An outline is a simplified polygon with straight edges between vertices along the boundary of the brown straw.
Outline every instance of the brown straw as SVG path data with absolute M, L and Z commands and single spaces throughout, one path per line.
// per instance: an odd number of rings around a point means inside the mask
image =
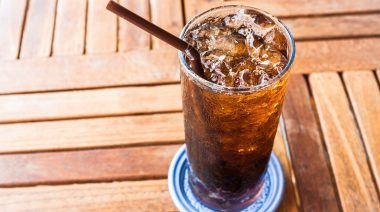
M 172 46 L 181 51 L 186 55 L 190 62 L 190 64 L 195 73 L 203 78 L 203 69 L 201 63 L 200 55 L 196 49 L 186 42 L 177 37 L 161 28 L 155 25 L 143 18 L 115 2 L 111 0 L 108 4 L 106 8 L 114 13 L 140 28 L 171 45 Z

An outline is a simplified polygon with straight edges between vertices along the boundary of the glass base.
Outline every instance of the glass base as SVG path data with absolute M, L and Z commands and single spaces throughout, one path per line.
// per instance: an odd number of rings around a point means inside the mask
M 191 176 L 191 172 L 187 172 L 190 176 L 188 177 L 189 181 L 190 187 L 195 196 L 204 204 L 208 207 L 220 211 L 234 211 L 241 210 L 247 207 L 257 200 L 261 193 L 264 183 L 264 177 L 266 172 L 263 174 L 259 182 L 252 188 L 246 189 L 245 191 L 238 193 L 233 193 L 225 191 L 218 189 L 212 190 L 210 189 L 196 177 Z
M 198 198 L 191 188 L 189 177 L 190 168 L 186 156 L 185 145 L 183 145 L 177 152 L 174 157 L 169 168 L 168 179 L 169 192 L 174 203 L 180 211 L 192 212 L 196 212 L 200 211 L 205 212 L 215 212 L 216 210 L 209 207 Z M 259 184 L 257 188 L 257 193 L 251 190 L 249 192 L 253 195 L 248 195 L 246 199 L 243 200 L 244 203 L 241 207 L 247 204 L 248 206 L 241 210 L 241 212 L 260 212 L 275 211 L 280 204 L 284 189 L 284 177 L 280 162 L 273 152 L 272 154 L 263 181 L 264 181 L 262 188 Z

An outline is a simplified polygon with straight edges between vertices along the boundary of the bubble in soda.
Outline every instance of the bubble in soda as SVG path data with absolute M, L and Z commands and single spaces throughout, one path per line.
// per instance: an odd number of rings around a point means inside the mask
M 242 9 L 236 13 L 222 17 L 212 17 L 208 18 L 188 31 L 185 36 L 185 40 L 197 49 L 201 56 L 204 73 L 206 79 L 216 84 L 228 87 L 249 87 L 259 85 L 266 85 L 282 71 L 288 62 L 287 53 L 287 44 L 286 39 L 272 20 L 259 13 Z

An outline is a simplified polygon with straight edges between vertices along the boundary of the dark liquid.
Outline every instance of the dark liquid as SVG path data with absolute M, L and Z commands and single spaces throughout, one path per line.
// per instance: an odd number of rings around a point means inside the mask
M 209 206 L 214 208 L 234 210 L 231 205 L 245 206 L 251 202 L 260 189 L 272 149 L 283 101 L 288 73 L 279 80 L 270 84 L 271 80 L 278 75 L 288 62 L 284 54 L 284 49 L 278 49 L 273 43 L 265 42 L 265 38 L 256 37 L 256 47 L 259 52 L 256 58 L 246 45 L 246 37 L 239 35 L 234 35 L 233 29 L 225 28 L 224 19 L 216 18 L 205 20 L 211 22 L 210 26 L 200 24 L 189 30 L 187 40 L 195 39 L 192 32 L 202 26 L 204 30 L 216 30 L 212 27 L 218 27 L 220 32 L 216 32 L 216 37 L 224 42 L 215 46 L 209 46 L 211 38 L 202 33 L 202 39 L 198 35 L 199 44 L 194 40 L 193 45 L 199 49 L 202 58 L 207 80 L 223 86 L 246 87 L 257 85 L 267 86 L 256 91 L 245 92 L 227 92 L 221 88 L 210 88 L 195 81 L 181 70 L 181 76 L 183 99 L 183 107 L 185 122 L 185 140 L 187 148 L 187 153 L 191 168 L 190 183 L 195 194 Z M 270 64 L 264 67 L 261 63 L 268 60 Z M 229 43 L 225 40 L 234 39 L 238 40 Z M 230 46 L 223 50 L 226 42 Z M 214 61 L 215 56 L 220 59 Z M 218 64 L 212 67 L 213 62 Z M 202 46 L 202 42 L 208 44 Z
M 199 181 L 206 186 L 207 190 L 192 188 L 197 195 L 209 197 L 211 193 L 220 194 L 220 198 L 209 198 L 209 205 L 220 205 L 220 207 L 228 207 L 231 199 L 240 199 L 250 190 L 255 190 L 256 185 L 259 184 L 267 167 L 268 161 L 271 153 L 281 111 L 285 88 L 286 77 L 278 83 L 276 88 L 271 87 L 252 94 L 232 94 L 218 93 L 202 88 L 182 73 L 183 105 L 185 124 L 185 139 L 188 158 L 191 165 L 192 173 L 191 179 L 193 183 Z

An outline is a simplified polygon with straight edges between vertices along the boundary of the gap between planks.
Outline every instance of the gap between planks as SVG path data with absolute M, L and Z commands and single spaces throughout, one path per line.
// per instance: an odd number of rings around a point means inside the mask
M 181 97 L 181 91 L 179 83 L 172 85 L 167 85 L 143 87 L 116 88 L 110 89 L 88 90 L 66 92 L 10 95 L 0 96 L 0 123 L 13 123 L 21 121 L 25 122 L 49 120 L 62 119 L 73 119 L 106 116 L 163 112 L 178 111 L 182 110 Z
M 132 79 L 130 81 L 121 75 L 126 73 L 118 74 L 119 69 L 117 69 L 116 73 L 110 73 L 110 75 L 115 76 L 115 80 L 107 81 L 108 77 L 102 77 L 106 74 L 102 72 L 96 71 L 93 72 L 103 75 L 92 78 L 93 73 L 83 73 L 87 76 L 77 76 L 78 72 L 67 73 L 68 76 L 62 76 L 67 79 L 62 82 L 61 71 L 52 71 L 41 73 L 37 70 L 28 71 L 28 73 L 19 72 L 13 73 L 8 77 L 7 69 L 3 78 L 4 82 L 0 81 L 2 85 L 13 87 L 16 87 L 15 91 L 12 87 L 9 91 L 4 92 L 16 93 L 45 91 L 64 90 L 71 90 L 87 88 L 104 87 L 110 87 L 126 85 L 131 85 L 140 83 L 147 84 L 151 83 L 153 84 L 178 81 L 178 74 L 172 75 L 173 74 L 165 75 L 160 77 L 152 78 L 152 76 L 144 76 L 142 80 L 136 79 Z M 306 18 L 299 18 L 286 20 L 292 30 L 296 32 L 296 38 L 299 33 L 300 39 L 309 39 L 315 36 L 319 38 L 328 37 L 337 37 L 337 38 L 357 36 L 372 36 L 379 33 L 379 21 L 378 14 L 364 14 L 357 16 L 353 15 L 325 18 L 326 17 Z M 115 22 L 108 18 L 103 19 L 100 17 L 109 17 L 102 11 L 98 10 L 106 1 L 99 2 L 95 1 L 91 3 L 89 16 L 90 22 L 96 19 L 102 19 L 104 24 L 97 24 L 96 26 L 92 26 L 92 24 L 86 24 L 86 28 L 91 27 L 85 33 L 87 37 L 99 36 L 103 39 L 106 39 L 106 35 L 99 35 L 93 31 L 99 31 L 103 32 L 111 22 Z M 343 69 L 347 70 L 347 66 L 354 69 L 365 68 L 377 68 L 378 64 L 371 61 L 366 55 L 363 60 L 359 58 L 357 61 L 364 61 L 359 64 L 351 64 L 343 67 L 339 66 L 345 63 L 335 65 L 330 62 L 323 64 L 332 64 L 333 67 L 318 67 L 322 65 L 319 62 L 315 63 L 317 67 L 310 70 L 308 65 L 297 67 L 297 59 L 296 61 L 295 68 L 297 72 L 306 72 L 328 70 L 334 70 Z M 178 32 L 183 23 L 181 20 L 168 20 L 160 18 L 157 14 L 163 14 L 178 7 L 177 3 L 166 7 L 153 8 L 152 17 L 157 24 L 168 26 L 172 32 Z M 66 9 L 62 6 L 58 8 L 58 12 L 62 9 L 69 14 L 76 14 L 77 17 L 83 11 L 83 7 L 76 7 L 76 12 L 72 9 Z M 56 31 L 60 34 L 61 24 L 61 16 L 59 12 L 57 15 L 57 27 Z M 133 63 L 126 66 L 127 67 L 133 67 L 137 66 L 136 70 L 145 70 L 147 67 L 139 66 L 139 63 Z M 138 5 L 143 9 L 138 8 L 132 4 L 132 8 L 136 8 L 146 14 L 143 10 L 150 5 L 146 3 Z M 338 56 L 339 52 L 332 52 L 325 58 L 334 58 L 334 54 Z M 314 56 L 314 51 L 318 51 L 312 47 L 314 46 L 308 46 L 304 49 L 311 49 L 311 55 Z M 84 40 L 90 49 L 98 43 L 96 42 L 92 42 L 88 43 Z M 48 82 L 39 82 L 41 79 L 50 78 L 46 81 L 52 81 L 50 86 L 45 84 Z M 364 50 L 356 49 L 350 52 L 353 56 L 355 52 L 361 51 L 364 52 L 368 52 L 365 48 Z M 114 42 L 108 39 L 106 46 L 110 46 L 112 48 Z M 11 82 L 10 80 L 18 77 L 19 85 L 14 85 L 15 81 Z M 31 74 L 29 73 L 34 73 L 32 77 L 24 80 L 21 76 L 26 76 Z M 24 64 L 23 69 L 26 67 L 33 67 L 37 64 Z M 316 45 L 318 48 L 325 49 L 330 47 L 323 45 Z M 178 63 L 174 52 L 173 54 L 175 60 L 169 62 L 174 64 Z M 352 44 L 346 44 L 352 46 L 361 45 L 360 41 Z M 141 33 L 137 29 L 136 36 L 144 37 Z M 150 61 L 151 57 L 149 55 L 142 59 Z M 82 81 L 89 77 L 89 85 Z M 21 85 L 25 90 L 21 91 L 17 89 Z M 353 60 L 348 58 L 344 54 L 343 58 L 347 58 L 348 62 Z M 183 14 L 191 13 L 191 8 L 187 13 L 183 10 Z M 154 63 L 147 66 L 150 67 L 158 65 Z M 54 76 L 54 72 L 61 74 L 58 76 Z M 177 65 L 171 65 L 172 68 L 176 69 Z M 30 84 L 30 83 L 34 85 L 31 87 L 24 86 Z M 70 64 L 75 63 L 79 61 L 73 60 Z M 346 23 L 350 22 L 350 27 L 347 27 Z M 49 72 L 53 72 L 53 76 L 49 76 Z M 156 5 L 155 1 L 152 0 L 152 5 Z M 302 59 L 302 61 L 306 60 L 309 65 L 308 57 L 307 59 Z M 49 25 L 54 28 L 52 24 L 47 24 L 47 29 Z M 336 47 L 332 45 L 331 49 L 336 49 Z M 269 2 L 269 5 L 276 3 L 274 2 Z M 100 52 L 103 51 L 102 48 L 98 48 Z M 63 64 L 55 64 L 55 66 L 60 66 Z M 56 48 L 58 54 L 60 48 Z M 79 30 L 78 34 L 84 33 Z M 50 69 L 43 66 L 43 69 Z M 37 2 L 42 0 L 33 0 Z M 119 30 L 119 39 L 121 32 Z M 332 30 L 331 25 L 335 28 Z M 344 46 L 342 49 L 347 50 Z M 134 70 L 129 71 L 136 73 Z M 189 10 L 186 6 L 185 10 Z M 115 30 L 107 30 L 112 32 Z M 380 43 L 375 41 L 372 43 Z M 101 78 L 101 82 L 97 81 Z M 59 84 L 63 82 L 63 86 Z M 37 89 L 33 87 L 37 85 Z M 200 2 L 201 5 L 205 3 Z M 300 44 L 299 45 L 304 46 L 304 44 Z M 299 50 L 298 51 L 298 55 L 300 55 Z M 58 38 L 57 41 L 59 40 L 63 40 Z M 131 41 L 127 41 L 129 44 Z M 92 43 L 97 43 L 93 45 Z
M 127 182 L 97 183 L 54 186 L 43 186 L 24 188 L 0 189 L 0 208 L 11 211 L 18 210 L 47 211 L 87 210 L 96 211 L 106 211 L 113 210 L 117 211 L 126 209 L 134 211 L 148 211 L 153 208 L 159 211 L 175 211 L 177 210 L 171 200 L 167 187 L 167 180 L 151 180 L 147 181 Z
M 186 17 L 188 21 L 197 14 L 210 8 L 225 5 L 246 5 L 261 9 L 281 18 L 288 17 L 300 17 L 323 16 L 329 16 L 339 14 L 360 14 L 375 13 L 380 11 L 380 3 L 369 0 L 365 0 L 354 2 L 353 1 L 339 0 L 332 2 L 328 0 L 322 0 L 316 1 L 311 4 L 307 1 L 301 0 L 278 0 L 256 1 L 232 0 L 225 1 L 221 0 L 185 0 Z
M 24 154 L 0 155 L 0 165 L 1 169 L 6 171 L 0 176 L 0 187 L 13 187 L 43 185 L 60 185 L 74 183 L 105 182 L 124 180 L 136 180 L 158 178 L 162 178 L 166 177 L 168 167 L 173 156 L 181 145 L 162 145 L 164 146 L 144 147 L 118 148 L 91 150 L 85 150 L 65 152 L 55 152 Z M 274 150 L 277 154 L 285 171 L 286 183 L 284 198 L 279 210 L 282 211 L 298 211 L 298 207 L 296 199 L 295 189 L 291 179 L 291 169 L 285 151 L 283 140 L 279 131 L 275 140 Z M 125 164 L 131 164 L 126 167 Z M 7 168 L 9 167 L 18 167 L 16 168 Z
M 46 59 L 20 60 L 9 60 L 1 62 L 2 68 L 2 76 L 0 79 L 0 93 L 5 94 L 15 93 L 47 91 L 102 87 L 113 86 L 166 83 L 179 82 L 179 75 L 177 53 L 174 49 L 165 49 L 167 48 L 149 51 L 129 51 L 128 53 L 62 57 L 57 57 Z M 365 39 L 351 39 L 341 40 L 305 42 L 297 43 L 297 57 L 291 70 L 295 73 L 307 73 L 333 71 L 366 69 L 369 70 L 380 67 L 380 38 L 367 38 Z M 131 74 L 126 73 L 126 70 L 133 73 Z M 16 82 L 12 79 L 18 79 Z M 164 63 L 161 61 L 168 61 Z
M 25 21 L 25 27 L 22 38 L 22 44 L 20 52 L 20 58 L 34 58 L 49 57 L 51 54 L 54 30 L 57 0 L 30 0 L 29 2 L 26 20 Z
M 180 145 L 174 145 L 149 146 L 141 147 L 115 148 L 105 148 L 93 150 L 84 150 L 40 153 L 27 153 L 7 155 L 0 155 L 0 166 L 3 171 L 0 177 L 0 187 L 13 187 L 43 185 L 54 185 L 78 183 L 99 182 L 106 182 L 130 180 L 136 180 L 159 179 L 166 178 L 170 162 Z
M 311 97 L 308 90 L 307 83 L 302 75 L 292 75 L 289 80 L 283 111 L 286 133 L 288 138 L 287 142 L 292 160 L 293 168 L 296 178 L 301 201 L 301 207 L 303 211 L 339 211 L 339 198 L 336 194 L 334 187 L 333 176 L 329 169 L 329 160 L 323 146 L 323 141 L 318 130 L 318 124 L 314 116 L 313 109 L 310 100 Z
M 38 55 L 44 56 L 48 56 L 50 47 L 58 54 L 78 54 L 83 53 L 73 49 L 77 47 L 80 49 L 80 45 L 87 45 L 86 52 L 106 52 L 115 50 L 115 42 L 111 38 L 115 37 L 120 39 L 119 48 L 126 50 L 132 48 L 149 45 L 149 40 L 146 39 L 147 35 L 140 30 L 127 30 L 133 37 L 145 40 L 140 44 L 132 41 L 123 31 L 125 23 L 121 24 L 121 31 L 117 32 L 117 27 L 112 27 L 117 24 L 110 14 L 105 11 L 99 9 L 104 7 L 106 0 L 89 2 L 89 9 L 83 7 L 85 4 L 85 0 L 79 0 L 78 6 L 74 8 L 65 7 L 67 4 L 59 2 L 57 10 L 56 25 L 57 29 L 54 31 L 54 21 L 55 17 L 54 12 L 54 1 L 49 1 L 51 6 L 45 8 L 47 12 L 37 11 L 44 18 L 34 17 L 28 18 L 26 26 L 23 49 L 21 56 L 31 54 L 23 52 L 34 51 L 33 45 L 39 49 Z M 338 16 L 303 18 L 297 18 L 293 21 L 297 23 L 303 20 L 310 20 L 312 23 L 297 25 L 302 29 L 306 29 L 312 37 L 301 39 L 309 39 L 321 34 L 322 37 L 329 37 L 326 33 L 332 33 L 331 37 L 363 36 L 378 35 L 378 12 L 365 14 L 365 10 L 361 9 L 369 7 L 364 3 L 358 3 L 344 4 L 337 8 L 333 5 L 327 2 L 319 6 L 326 9 L 344 9 L 346 6 L 346 12 L 353 8 L 359 12 L 355 15 L 349 12 L 343 17 Z M 23 24 L 21 19 L 22 15 L 12 12 L 8 14 L 1 12 L 7 17 L 1 20 L 14 20 L 16 24 L 8 26 L 5 22 L 5 26 L 0 33 L 0 41 L 6 45 L 15 43 L 9 48 L 3 48 L 3 58 L 14 58 L 14 52 L 18 52 L 19 45 L 15 45 L 21 42 Z M 153 9 L 152 14 L 153 21 L 167 28 L 174 33 L 177 34 L 183 24 L 182 16 L 178 14 L 173 15 L 176 20 L 166 20 L 161 18 L 160 14 L 167 14 L 173 11 L 181 11 L 180 5 L 180 1 L 176 0 L 175 4 L 168 4 L 170 7 L 160 7 L 161 4 L 156 4 L 156 1 L 152 0 Z M 148 17 L 146 11 L 150 5 L 145 0 L 142 4 L 134 4 L 129 1 L 126 2 L 127 6 L 138 12 L 141 11 L 144 17 Z M 184 9 L 183 14 L 190 16 L 194 16 L 194 1 L 185 1 L 183 7 Z M 216 6 L 224 3 L 221 1 L 201 1 L 196 3 L 202 7 Z M 273 8 L 275 13 L 279 8 L 276 6 L 282 1 L 270 1 L 262 4 L 263 8 Z M 73 40 L 65 40 L 65 45 L 74 47 L 72 49 L 68 49 L 64 46 L 59 47 L 62 39 L 60 37 L 62 31 L 63 35 L 69 30 L 71 35 L 65 37 Z M 5 11 L 12 11 L 12 6 L 18 4 L 5 0 L 2 5 Z M 69 16 L 73 16 L 70 20 L 77 18 L 79 22 L 61 22 L 62 16 L 66 14 Z M 33 6 L 43 0 L 31 0 L 32 4 L 29 13 L 36 13 L 37 8 Z M 88 19 L 89 23 L 85 23 L 86 29 L 76 28 L 83 25 L 83 15 L 88 15 Z M 20 1 L 20 9 L 17 7 L 17 12 L 26 14 L 23 8 L 26 1 Z M 16 36 L 9 38 L 4 34 L 11 30 L 15 31 Z M 50 45 L 52 39 L 42 39 L 52 37 L 56 32 L 58 41 Z M 311 9 L 299 2 L 296 6 L 302 8 Z M 77 43 L 84 34 L 89 40 L 83 39 L 83 43 Z M 327 30 L 333 25 L 335 28 L 332 30 Z M 350 22 L 350 27 L 343 25 Z M 291 26 L 292 19 L 287 20 Z M 230 3 L 240 3 L 237 1 L 227 2 Z M 239 1 L 243 4 L 251 3 Z M 312 30 L 316 26 L 319 30 Z M 289 12 L 296 8 L 291 7 Z M 319 7 L 316 4 L 312 7 Z M 292 5 L 298 1 L 293 1 Z M 323 11 L 319 8 L 318 12 Z M 34 33 L 30 33 L 31 29 Z
M 376 190 L 367 161 L 364 148 L 361 143 L 360 136 L 355 125 L 354 117 L 350 110 L 348 101 L 341 81 L 337 73 L 315 73 L 310 75 L 310 79 L 311 86 L 316 103 L 322 129 L 337 185 L 340 198 L 343 210 L 357 210 L 376 211 L 380 210 L 380 205 Z
M 23 33 L 25 24 L 26 16 L 26 12 L 28 8 L 28 1 L 26 0 L 12 1 L 14 0 L 2 0 L 0 7 L 0 44 L 1 48 L 0 49 L 0 60 L 7 59 L 15 59 L 19 57 L 20 45 L 21 47 L 23 37 Z
M 88 148 L 118 146 L 131 146 L 153 144 L 160 144 L 180 142 L 184 140 L 183 117 L 182 113 L 171 113 L 167 114 L 145 115 L 134 116 L 114 117 L 87 119 L 59 121 L 27 123 L 12 124 L 0 125 L 0 131 L 2 136 L 0 138 L 0 153 L 7 154 L 17 152 L 29 152 L 59 150 L 63 150 L 79 148 Z
M 378 140 L 380 137 L 380 121 L 380 96 L 379 87 L 373 72 L 369 71 L 363 71 L 361 72 L 343 73 L 343 77 L 344 83 L 353 111 L 355 114 L 356 120 L 361 133 L 362 142 L 365 147 L 373 173 L 374 178 L 377 185 L 377 189 L 379 193 L 380 187 L 380 149 L 378 146 Z

